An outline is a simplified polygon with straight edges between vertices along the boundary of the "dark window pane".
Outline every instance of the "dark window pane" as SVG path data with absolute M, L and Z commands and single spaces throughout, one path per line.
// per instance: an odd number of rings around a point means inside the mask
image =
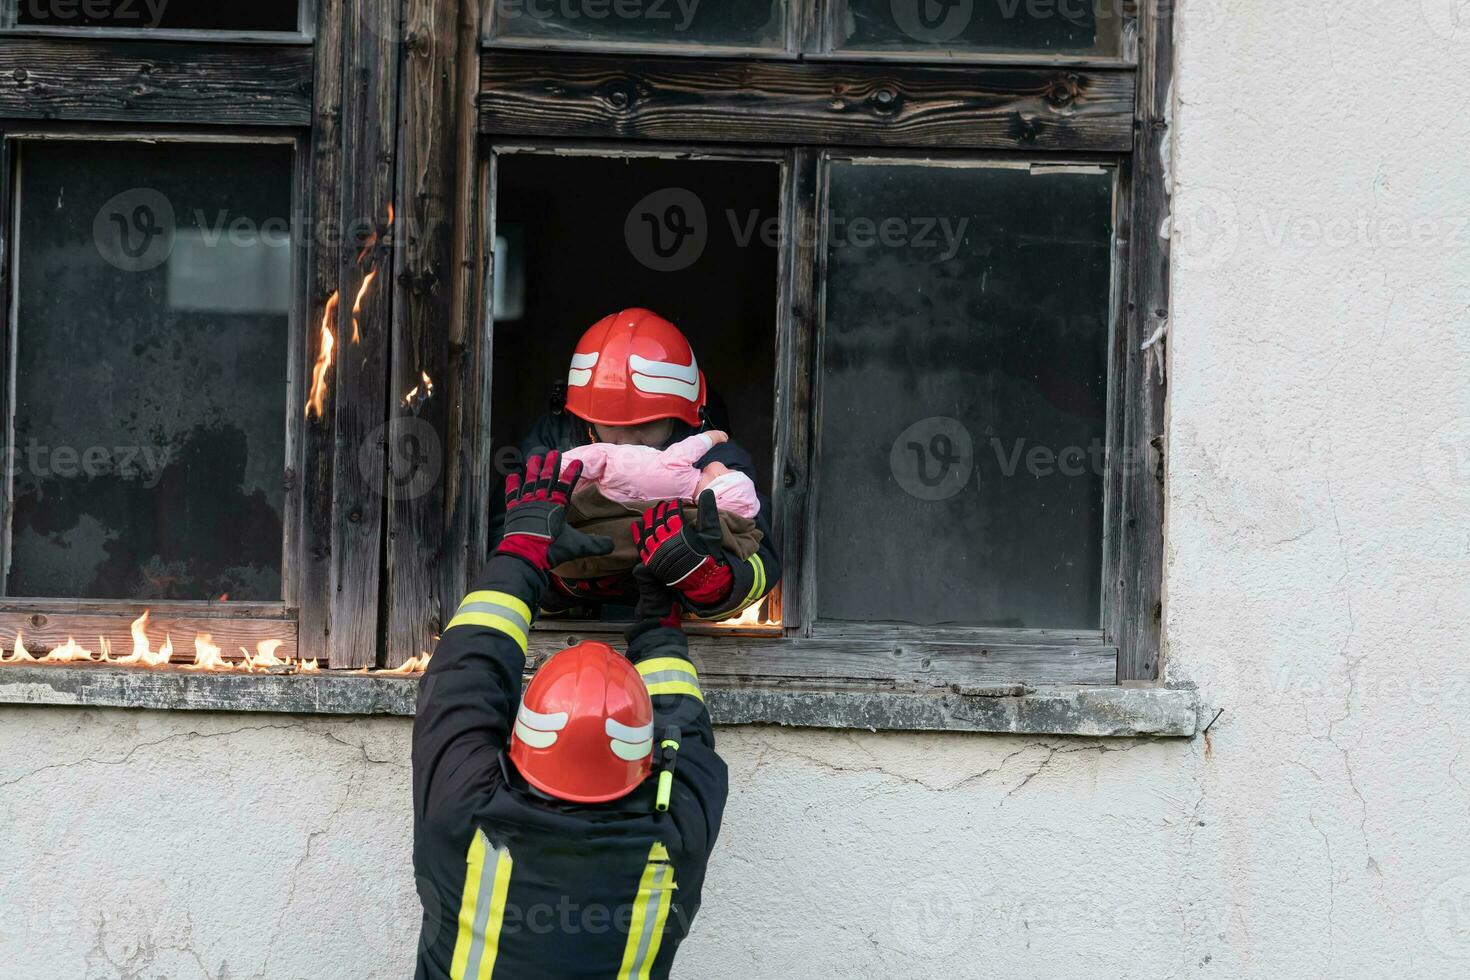
M 299 30 L 298 13 L 299 0 L 255 0 L 243 3 L 221 2 L 217 0 L 0 0 L 13 5 L 16 25 L 24 27 L 80 28 L 109 28 L 123 30 L 210 30 L 256 32 L 295 32 Z
M 784 48 L 787 0 L 722 0 L 708 4 L 699 0 L 497 0 L 494 34 L 499 37 L 587 43 L 695 44 L 754 48 Z
M 1119 56 L 1126 0 L 836 0 L 834 46 L 837 50 L 874 51 L 1005 53 L 1039 53 L 1064 55 Z
M 280 600 L 291 263 L 290 235 L 292 152 L 290 146 L 50 141 L 22 144 L 18 217 L 13 555 L 6 588 L 14 596 L 149 599 L 153 598 Z
M 1097 628 L 1099 615 L 1113 173 L 1098 167 L 1039 170 L 999 165 L 945 166 L 836 162 L 831 167 L 816 549 L 819 616 L 825 619 L 1042 628 Z

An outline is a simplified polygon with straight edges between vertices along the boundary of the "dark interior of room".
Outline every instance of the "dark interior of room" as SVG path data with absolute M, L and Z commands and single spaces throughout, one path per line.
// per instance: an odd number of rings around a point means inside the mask
M 648 307 L 676 324 L 689 338 L 711 388 L 711 418 L 753 454 L 762 490 L 771 487 L 778 251 L 774 235 L 779 209 L 780 167 L 774 162 L 510 153 L 499 157 L 496 202 L 500 248 L 520 254 L 500 255 L 497 264 L 518 299 L 494 324 L 492 427 L 495 450 L 518 445 L 535 420 L 548 409 L 554 384 L 566 378 L 569 359 L 582 332 L 602 317 L 628 307 Z M 645 217 L 659 223 L 670 206 L 677 208 L 678 228 L 693 229 L 694 244 L 665 261 L 647 251 Z

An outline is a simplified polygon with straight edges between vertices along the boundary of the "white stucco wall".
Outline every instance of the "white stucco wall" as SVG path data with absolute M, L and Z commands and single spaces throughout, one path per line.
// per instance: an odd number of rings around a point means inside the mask
M 1208 740 L 1181 743 L 724 730 L 735 791 L 702 916 L 679 967 L 682 978 L 1175 977 L 1470 976 L 1470 476 L 1470 14 L 1458 0 L 1257 2 L 1253 0 L 1183 0 L 1177 106 L 1175 297 L 1172 306 L 1166 630 L 1170 679 L 1195 680 L 1221 715 Z M 4 707 L 0 720 L 0 977 L 382 978 L 406 976 L 417 920 L 408 853 L 408 723 Z

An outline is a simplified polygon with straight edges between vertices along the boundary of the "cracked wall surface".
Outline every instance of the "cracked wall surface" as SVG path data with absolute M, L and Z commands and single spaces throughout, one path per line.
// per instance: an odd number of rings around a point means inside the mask
M 1168 679 L 1198 683 L 1215 725 L 1194 742 L 835 733 L 756 728 L 720 731 L 735 791 L 701 915 L 676 974 L 682 978 L 1270 977 L 1470 976 L 1470 657 L 1470 185 L 1470 19 L 1455 0 L 1415 0 L 1395 5 L 1182 0 L 1175 126 L 1174 292 L 1167 343 L 1170 397 L 1165 633 Z M 12 707 L 0 709 L 0 976 L 220 980 L 408 977 L 417 910 L 409 861 L 408 722 Z

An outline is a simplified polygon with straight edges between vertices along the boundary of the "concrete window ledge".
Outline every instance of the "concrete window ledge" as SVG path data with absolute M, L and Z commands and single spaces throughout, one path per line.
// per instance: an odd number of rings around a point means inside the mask
M 1004 688 L 958 692 L 928 691 L 838 691 L 780 687 L 715 688 L 706 692 L 715 723 L 722 725 L 776 724 L 802 727 L 907 731 L 942 731 L 1107 737 L 1195 737 L 1200 727 L 1200 706 L 1194 690 L 1151 687 L 1090 687 Z M 351 674 L 256 675 L 80 666 L 49 665 L 0 667 L 0 704 L 336 715 L 413 715 L 416 678 Z

